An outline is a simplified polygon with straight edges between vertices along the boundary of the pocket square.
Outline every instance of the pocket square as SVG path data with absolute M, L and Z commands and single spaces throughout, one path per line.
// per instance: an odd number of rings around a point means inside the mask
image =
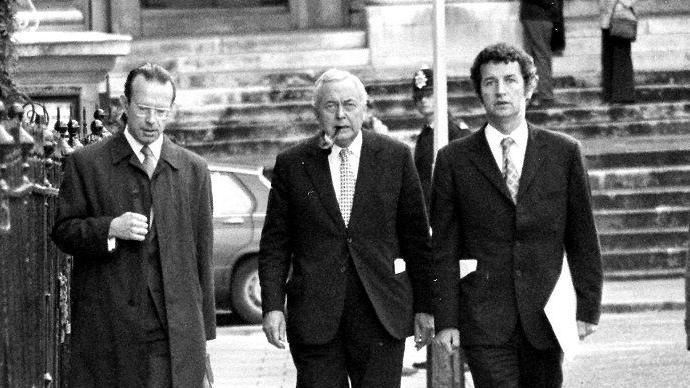
M 461 279 L 473 272 L 476 271 L 477 267 L 477 260 L 475 259 L 463 259 L 459 261 L 460 277 Z
M 394 259 L 394 272 L 396 275 L 401 273 L 405 271 L 406 269 L 406 265 L 405 261 L 401 258 L 398 258 Z

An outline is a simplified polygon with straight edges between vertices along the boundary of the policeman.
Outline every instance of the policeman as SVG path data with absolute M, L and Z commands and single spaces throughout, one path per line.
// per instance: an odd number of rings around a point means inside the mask
M 415 72 L 412 81 L 412 93 L 415 106 L 419 113 L 423 116 L 424 124 L 421 131 L 416 140 L 414 156 L 415 165 L 422 185 L 425 200 L 428 210 L 430 207 L 430 194 L 432 174 L 432 163 L 434 155 L 433 132 L 434 109 L 433 90 L 433 71 L 428 68 L 422 68 Z M 450 141 L 469 135 L 471 132 L 465 122 L 460 119 L 454 119 L 448 112 L 448 137 Z

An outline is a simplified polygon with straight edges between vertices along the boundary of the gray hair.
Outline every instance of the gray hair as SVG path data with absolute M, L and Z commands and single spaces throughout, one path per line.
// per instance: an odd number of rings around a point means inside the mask
M 360 101 L 363 105 L 367 103 L 368 97 L 365 87 L 361 80 L 356 76 L 349 72 L 333 68 L 326 71 L 316 80 L 314 94 L 312 104 L 315 108 L 319 107 L 323 87 L 328 83 L 346 80 L 350 80 L 355 86 L 360 96 Z

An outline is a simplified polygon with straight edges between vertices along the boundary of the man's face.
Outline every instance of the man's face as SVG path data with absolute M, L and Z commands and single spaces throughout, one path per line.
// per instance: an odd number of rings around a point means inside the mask
M 433 92 L 424 95 L 420 98 L 415 101 L 415 105 L 420 114 L 428 120 L 430 117 L 433 118 L 434 110 L 434 101 Z
M 352 80 L 347 79 L 339 81 L 325 83 L 320 91 L 319 106 L 315 107 L 317 117 L 320 123 L 322 129 L 339 147 L 346 147 L 350 145 L 360 131 L 366 114 L 366 102 L 361 100 L 361 96 Z
M 143 75 L 137 75 L 132 82 L 132 91 L 130 101 L 124 101 L 127 113 L 127 123 L 129 131 L 136 140 L 145 145 L 150 144 L 157 139 L 164 131 L 166 122 L 169 116 L 171 107 L 173 92 L 172 86 L 169 82 L 164 84 L 156 80 L 146 80 Z
M 536 81 L 526 85 L 522 76 L 519 63 L 514 61 L 508 63 L 498 62 L 490 62 L 481 66 L 481 94 L 488 121 L 495 127 L 505 133 L 510 133 L 522 120 L 525 116 L 526 102 L 531 96 L 536 85 Z

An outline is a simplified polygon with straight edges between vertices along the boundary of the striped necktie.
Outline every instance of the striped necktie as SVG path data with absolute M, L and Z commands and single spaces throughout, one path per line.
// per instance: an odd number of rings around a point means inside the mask
M 148 145 L 142 147 L 141 151 L 145 156 L 144 160 L 142 164 L 145 171 L 150 179 L 151 179 L 155 170 L 156 164 L 154 159 L 154 155 L 152 151 Z
M 506 137 L 501 141 L 501 145 L 503 153 L 503 176 L 512 199 L 514 203 L 516 203 L 520 176 L 518 171 L 510 156 L 511 147 L 516 143 L 511 137 Z

